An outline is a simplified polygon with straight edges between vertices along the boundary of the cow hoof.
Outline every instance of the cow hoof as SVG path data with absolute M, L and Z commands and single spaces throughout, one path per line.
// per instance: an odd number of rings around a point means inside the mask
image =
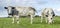
M 49 23 L 47 24 L 51 24 L 53 23 Z
M 41 22 L 42 24 L 42 21 Z
M 19 24 L 19 22 L 16 23 Z
M 49 23 L 47 24 L 52 24 L 50 23 Z
M 12 23 L 14 23 L 13 21 Z
M 32 25 L 32 22 L 31 23 Z
M 54 22 L 55 21 L 51 22 L 54 23 Z
M 48 23 L 47 21 L 46 23 Z
M 32 24 L 32 23 L 31 22 L 31 24 Z

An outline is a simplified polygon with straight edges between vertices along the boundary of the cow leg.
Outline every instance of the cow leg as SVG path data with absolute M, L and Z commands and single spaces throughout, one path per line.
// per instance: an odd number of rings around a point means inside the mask
M 52 20 L 52 23 L 54 23 L 54 17 Z
M 14 23 L 14 17 L 12 17 L 12 23 Z
M 19 23 L 19 16 L 16 16 L 16 21 L 18 25 Z
M 46 16 L 45 20 L 47 24 L 48 21 L 48 18 Z
M 33 15 L 31 15 L 31 25 L 33 21 L 32 22 L 33 18 Z
M 42 24 L 43 17 L 42 15 L 41 18 L 41 22 Z

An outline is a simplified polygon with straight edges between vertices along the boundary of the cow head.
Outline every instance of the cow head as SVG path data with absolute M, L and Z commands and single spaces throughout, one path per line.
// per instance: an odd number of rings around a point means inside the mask
M 12 9 L 15 9 L 15 7 L 9 6 L 8 7 L 4 7 L 6 10 L 7 8 L 8 15 L 11 15 L 12 11 Z
M 55 14 L 51 12 L 52 13 L 49 13 L 48 17 L 49 23 L 52 23 L 54 19 L 53 19 L 55 15 Z

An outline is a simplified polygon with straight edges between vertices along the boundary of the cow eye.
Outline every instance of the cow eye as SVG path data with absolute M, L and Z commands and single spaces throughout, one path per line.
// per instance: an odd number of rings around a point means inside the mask
M 51 17 L 51 19 L 52 19 L 52 18 Z
M 48 17 L 48 15 L 45 16 Z
M 8 7 L 3 7 L 6 9 L 8 9 Z
M 12 7 L 12 9 L 15 9 L 15 7 Z

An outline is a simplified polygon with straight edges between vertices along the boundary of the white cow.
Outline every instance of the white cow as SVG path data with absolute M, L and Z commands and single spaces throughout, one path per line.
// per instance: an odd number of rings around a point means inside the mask
M 16 20 L 19 25 L 19 16 L 26 15 L 26 16 L 30 15 L 31 19 L 31 25 L 33 21 L 32 22 L 34 15 L 35 17 L 35 12 L 36 10 L 34 8 L 30 7 L 19 7 L 7 6 L 9 7 L 5 7 L 3 8 L 7 9 L 8 15 L 10 15 L 14 18 L 13 19 L 12 23 L 14 23 L 14 19 L 15 21 L 14 17 L 16 17 Z
M 42 11 L 41 16 L 41 24 L 44 17 L 45 21 L 46 19 L 46 24 L 48 21 L 48 24 L 52 24 L 50 23 L 54 22 L 54 19 L 53 19 L 55 15 L 55 14 L 52 8 L 46 8 Z

